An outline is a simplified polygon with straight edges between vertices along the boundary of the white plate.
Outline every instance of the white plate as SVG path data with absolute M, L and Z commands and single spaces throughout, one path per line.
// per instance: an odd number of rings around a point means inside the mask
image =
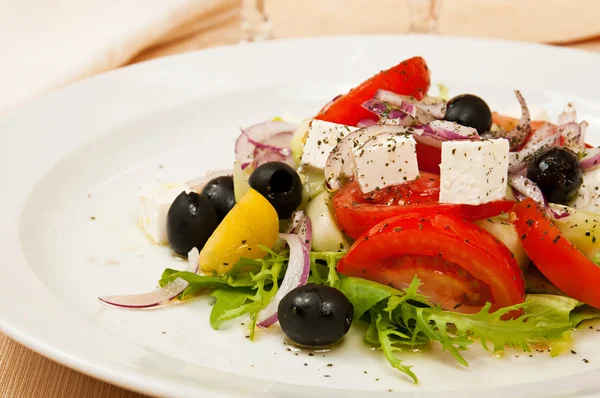
M 4 333 L 42 354 L 89 375 L 145 393 L 174 396 L 276 396 L 305 397 L 386 395 L 389 389 L 404 392 L 405 396 L 463 396 L 467 393 L 490 396 L 593 393 L 600 373 L 600 334 L 587 328 L 574 334 L 576 355 L 567 354 L 553 360 L 546 354 L 508 353 L 502 360 L 477 349 L 465 353 L 471 367 L 459 367 L 447 353 L 405 354 L 406 363 L 412 364 L 422 383 L 414 387 L 404 375 L 390 368 L 383 355 L 362 344 L 359 330 L 350 334 L 341 348 L 329 353 L 289 352 L 278 328 L 260 333 L 253 344 L 244 338 L 247 329 L 235 320 L 220 331 L 213 331 L 208 324 L 209 298 L 161 309 L 132 311 L 104 307 L 96 299 L 97 295 L 143 291 L 153 288 L 163 268 L 181 266 L 166 249 L 152 246 L 135 224 L 135 194 L 137 186 L 158 181 L 184 181 L 211 169 L 230 168 L 238 127 L 276 116 L 311 116 L 325 102 L 376 72 L 412 55 L 423 55 L 429 63 L 434 81 L 448 84 L 452 93 L 473 92 L 483 96 L 494 109 L 505 110 L 516 106 L 512 88 L 521 89 L 529 103 L 543 105 L 556 117 L 566 101 L 575 101 L 580 116 L 591 122 L 590 139 L 597 145 L 600 131 L 600 55 L 529 44 L 446 37 L 357 36 L 351 37 L 284 41 L 213 49 L 149 62 L 99 76 L 42 98 L 0 122 L 0 250 L 1 256 L 0 327 Z

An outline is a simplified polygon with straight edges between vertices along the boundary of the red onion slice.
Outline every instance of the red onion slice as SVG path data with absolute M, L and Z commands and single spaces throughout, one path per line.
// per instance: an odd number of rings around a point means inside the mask
M 421 101 L 417 101 L 412 97 L 400 95 L 386 90 L 378 90 L 376 93 L 374 98 L 383 102 L 399 107 L 406 103 L 412 104 L 417 108 L 415 113 L 412 116 L 416 118 L 421 123 L 427 123 L 436 119 L 443 119 L 446 111 L 446 102 L 437 98 L 427 97 Z
M 587 130 L 589 125 L 587 121 L 582 121 L 580 124 L 581 131 L 579 141 L 579 147 L 583 149 L 586 147 L 585 137 L 586 137 Z
M 482 138 L 477 134 L 475 129 L 472 129 L 475 133 L 474 135 L 468 136 L 463 136 L 462 134 L 470 134 L 471 132 L 471 128 L 460 125 L 453 122 L 439 121 L 433 121 L 425 125 L 415 125 L 407 129 L 408 132 L 412 133 L 417 143 L 431 146 L 437 148 L 441 148 L 443 142 L 450 140 L 479 140 Z M 461 135 L 456 132 L 460 131 Z
M 199 255 L 200 255 L 199 251 L 195 246 L 188 254 L 188 265 L 185 270 L 185 271 L 189 272 L 196 273 L 198 272 L 199 264 Z
M 283 133 L 278 133 L 266 139 L 261 143 L 256 146 L 253 155 L 254 159 L 252 164 L 255 168 L 265 163 L 275 161 L 287 163 L 289 165 L 294 168 L 296 167 L 292 154 L 291 147 L 291 141 L 294 134 L 290 132 L 281 132 Z
M 414 118 L 402 112 L 398 111 L 393 111 L 397 113 L 391 112 L 388 118 L 380 119 L 378 124 L 394 126 L 408 127 L 413 125 L 415 122 Z
M 362 103 L 362 107 L 372 112 L 379 117 L 378 124 L 409 126 L 414 123 L 414 117 L 416 114 L 416 108 L 414 105 L 404 101 L 398 106 L 393 106 L 374 98 Z
M 437 148 L 441 148 L 442 144 L 446 140 L 434 134 L 435 135 L 423 134 L 424 135 L 413 134 L 414 137 L 417 144 L 421 144 L 426 145 Z
M 277 148 L 276 150 L 284 155 L 291 155 L 291 142 L 295 132 L 282 132 L 265 139 L 262 144 L 267 145 L 273 149 Z
M 373 98 L 361 104 L 362 107 L 376 115 L 381 118 L 383 117 L 387 117 L 387 115 L 391 109 L 391 106 L 385 103 L 374 98 Z
M 549 147 L 557 145 L 560 135 L 556 127 L 548 123 L 546 123 L 535 132 L 525 146 L 519 152 L 509 152 L 509 173 L 514 173 L 526 167 L 528 161 L 540 150 Z
M 508 134 L 505 138 L 509 139 L 510 146 L 511 150 L 519 148 L 531 133 L 531 119 L 529 110 L 525 100 L 519 90 L 515 90 L 515 94 L 520 105 L 522 113 L 521 118 L 518 125 L 512 130 Z
M 362 103 L 362 107 L 377 115 L 382 119 L 386 119 L 388 118 L 393 119 L 400 118 L 404 119 L 408 116 L 416 117 L 416 113 L 417 109 L 415 105 L 407 101 L 402 100 L 397 104 L 392 105 L 374 98 Z
M 508 179 L 509 185 L 517 191 L 526 197 L 532 198 L 534 200 L 545 208 L 547 207 L 547 202 L 542 192 L 538 186 L 532 181 L 526 177 L 521 175 L 511 175 Z
M 404 133 L 411 132 L 409 128 L 398 126 L 378 125 L 364 127 L 349 134 L 341 140 L 335 148 L 331 152 L 328 157 L 324 171 L 327 186 L 332 190 L 338 190 L 341 186 L 342 178 L 350 178 L 353 174 L 353 166 L 350 158 L 350 154 L 353 148 L 360 145 L 379 134 L 388 132 L 393 133 Z
M 580 140 L 582 133 L 582 129 L 579 123 L 573 122 L 569 122 L 559 126 L 559 131 L 560 135 L 564 138 L 564 146 L 568 148 L 577 152 L 581 149 Z
M 377 124 L 377 122 L 371 119 L 363 119 L 358 122 L 356 127 L 358 127 L 360 128 L 375 125 Z
M 600 163 L 600 148 L 590 148 L 585 150 L 585 155 L 580 161 L 580 165 L 583 170 L 588 170 L 597 167 Z
M 422 111 L 426 114 L 430 115 L 436 119 L 444 119 L 446 111 L 446 105 L 447 107 L 446 101 L 442 100 L 442 99 L 430 97 L 427 97 L 417 104 L 418 109 Z
M 272 325 L 278 321 L 278 314 L 277 314 L 279 302 L 292 290 L 296 287 L 306 285 L 310 270 L 310 251 L 304 244 L 299 235 L 293 234 L 280 234 L 280 238 L 286 241 L 290 249 L 290 254 L 286 273 L 280 287 L 275 295 L 269 303 L 258 315 L 257 322 L 257 326 L 261 328 L 266 328 Z
M 189 286 L 188 282 L 181 278 L 176 278 L 176 279 L 162 287 L 153 291 L 139 294 L 123 295 L 117 295 L 98 297 L 101 301 L 111 305 L 124 308 L 149 308 L 165 304 L 175 298 Z
M 310 219 L 303 211 L 299 210 L 294 212 L 290 218 L 290 222 L 288 227 L 286 233 L 291 234 L 295 234 L 299 236 L 306 247 L 310 252 L 312 241 L 312 224 Z
M 555 219 L 560 219 L 568 217 L 570 214 L 567 210 L 561 211 L 556 210 L 550 207 L 546 210 L 546 212 L 547 214 Z
M 497 138 L 505 138 L 509 140 L 510 146 L 510 150 L 514 151 L 522 146 L 523 144 L 531 134 L 531 122 L 530 113 L 526 103 L 522 95 L 519 90 L 515 90 L 515 94 L 520 105 L 522 114 L 519 123 L 515 128 L 508 132 L 503 130 L 497 131 L 491 131 L 485 134 L 486 137 Z
M 294 133 L 299 126 L 296 124 L 279 121 L 266 121 L 241 130 L 243 131 L 238 138 L 235 147 L 236 159 L 241 165 L 248 164 L 253 161 L 253 155 L 257 146 L 263 149 L 269 149 L 273 151 L 281 151 L 283 148 L 270 144 L 266 141 L 273 139 L 274 136 L 283 133 Z
M 404 101 L 402 105 L 399 108 L 399 110 L 413 117 L 417 117 L 417 107 L 413 104 L 409 103 L 408 101 Z
M 567 103 L 567 104 L 558 118 L 558 123 L 561 125 L 577 121 L 577 115 L 576 110 L 572 103 Z
M 296 167 L 292 155 L 284 155 L 279 152 L 267 150 L 256 148 L 254 155 L 254 159 L 252 163 L 255 168 L 265 163 L 277 161 L 286 163 L 293 167 Z
M 472 140 L 480 140 L 481 138 L 478 134 L 476 129 L 458 124 L 458 123 L 447 121 L 435 120 L 429 123 L 429 125 L 434 132 L 439 136 L 447 140 L 463 140 L 467 139 Z

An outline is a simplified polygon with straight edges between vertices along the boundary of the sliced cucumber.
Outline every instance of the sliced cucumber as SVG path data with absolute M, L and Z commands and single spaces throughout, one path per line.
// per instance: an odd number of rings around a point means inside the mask
M 566 217 L 553 220 L 555 224 L 566 238 L 578 248 L 588 259 L 593 260 L 596 255 L 600 252 L 600 214 L 594 213 L 557 204 L 550 204 L 551 209 L 559 214 L 568 213 Z
M 326 189 L 324 185 L 325 179 L 324 175 L 322 171 L 310 171 L 304 174 L 300 174 L 303 184 L 303 195 L 301 204 L 299 208 L 305 208 L 308 203 L 314 198 Z
M 340 230 L 336 223 L 330 196 L 327 191 L 323 191 L 307 203 L 305 213 L 311 219 L 313 236 L 312 247 L 312 251 L 333 251 L 346 250 L 350 246 L 343 234 Z
M 508 216 L 499 216 L 477 221 L 475 223 L 489 232 L 505 244 L 513 254 L 515 259 L 521 268 L 522 269 L 526 269 L 530 262 L 530 260 L 523 247 L 521 241 L 515 228 L 508 220 Z
M 302 121 L 295 133 L 291 141 L 291 149 L 293 158 L 296 164 L 296 167 L 300 165 L 303 152 L 304 145 L 312 118 L 307 118 Z
M 248 181 L 249 177 L 252 172 L 252 166 L 247 167 L 243 171 L 239 162 L 234 162 L 233 171 L 234 196 L 237 204 L 240 199 L 250 188 Z

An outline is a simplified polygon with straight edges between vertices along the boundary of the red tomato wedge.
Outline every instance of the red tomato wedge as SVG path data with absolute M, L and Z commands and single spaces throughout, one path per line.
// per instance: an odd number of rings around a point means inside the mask
M 466 313 L 476 313 L 489 301 L 492 305 L 491 310 L 522 303 L 525 297 L 525 285 L 521 270 L 506 246 L 488 232 L 472 223 L 453 216 L 416 212 L 390 218 L 375 226 L 355 242 L 338 264 L 338 271 L 345 275 L 371 280 L 397 288 L 406 288 L 416 274 L 422 282 L 420 289 L 434 304 L 439 304 L 443 309 Z
M 419 170 L 422 171 L 431 173 L 440 174 L 441 152 L 441 147 L 436 147 L 428 145 L 421 143 L 417 143 L 416 148 L 417 158 Z
M 341 229 L 349 236 L 356 239 L 375 225 L 388 218 L 404 214 L 411 214 L 415 212 L 426 213 L 430 215 L 441 214 L 455 215 L 461 219 L 472 220 L 484 219 L 509 211 L 515 205 L 513 201 L 504 200 L 496 201 L 477 206 L 471 205 L 451 204 L 439 203 L 439 175 L 422 172 L 419 179 L 407 183 L 389 187 L 367 195 L 362 193 L 357 183 L 352 181 L 343 186 L 333 197 L 333 202 L 336 218 Z
M 377 121 L 378 117 L 360 105 L 373 97 L 378 89 L 385 89 L 401 95 L 411 96 L 419 100 L 423 99 L 430 87 L 430 73 L 424 59 L 420 57 L 414 57 L 404 61 L 393 67 L 377 74 L 338 98 L 320 112 L 315 118 L 321 120 L 341 124 L 356 126 L 360 120 L 369 119 Z
M 542 208 L 532 199 L 528 198 L 515 205 L 511 218 L 521 238 L 524 249 L 535 265 L 555 286 L 569 296 L 592 306 L 600 308 L 600 267 L 588 259 L 570 242 L 564 237 L 560 231 L 547 216 Z

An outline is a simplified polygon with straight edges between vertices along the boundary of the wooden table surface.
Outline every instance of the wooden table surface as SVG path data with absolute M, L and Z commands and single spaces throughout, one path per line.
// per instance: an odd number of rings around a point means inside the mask
M 97 397 L 124 398 L 143 397 L 142 395 L 108 384 L 77 372 L 54 362 L 28 349 L 5 336 L 0 333 L 0 397 L 60 397 L 64 398 Z M 567 45 L 569 47 L 598 52 L 600 51 L 600 38 Z

